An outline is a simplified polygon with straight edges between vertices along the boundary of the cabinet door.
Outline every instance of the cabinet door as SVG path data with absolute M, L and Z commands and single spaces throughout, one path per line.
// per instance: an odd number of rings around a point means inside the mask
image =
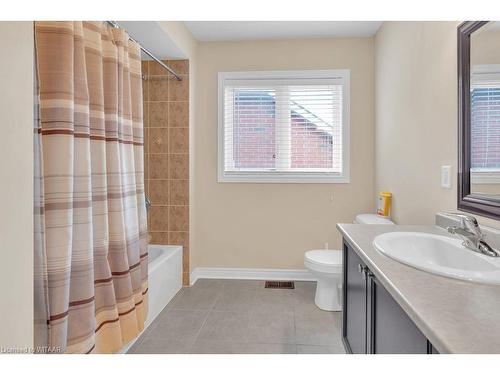
M 428 354 L 440 354 L 438 350 L 428 341 Z
M 352 249 L 344 242 L 343 249 L 344 280 L 343 295 L 343 339 L 347 352 L 351 352 L 355 354 L 361 354 L 366 353 L 366 333 L 367 293 L 366 266 Z
M 368 289 L 369 293 L 368 304 L 368 352 L 375 354 L 428 354 L 428 342 L 426 338 L 420 331 L 406 313 L 373 275 L 369 274 L 368 279 Z

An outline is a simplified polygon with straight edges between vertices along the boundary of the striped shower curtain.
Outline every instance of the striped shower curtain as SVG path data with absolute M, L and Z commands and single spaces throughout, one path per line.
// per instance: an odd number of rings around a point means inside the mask
M 35 346 L 38 351 L 76 353 L 115 353 L 143 329 L 147 313 L 147 230 L 144 185 L 142 90 L 140 48 L 123 30 L 112 28 L 101 22 L 35 22 L 37 93 L 35 134 Z

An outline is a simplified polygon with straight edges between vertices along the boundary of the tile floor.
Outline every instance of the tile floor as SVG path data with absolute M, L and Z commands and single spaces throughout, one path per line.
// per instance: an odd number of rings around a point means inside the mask
M 317 308 L 314 303 L 315 282 L 295 282 L 295 289 L 264 289 L 264 281 L 199 279 L 192 287 L 184 288 L 179 292 L 131 348 L 128 353 L 194 353 L 217 354 L 282 354 L 345 353 L 341 340 L 341 313 L 326 312 Z

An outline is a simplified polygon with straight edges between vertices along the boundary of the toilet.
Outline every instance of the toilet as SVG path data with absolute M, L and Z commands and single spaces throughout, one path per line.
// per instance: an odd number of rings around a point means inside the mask
M 315 299 L 315 303 L 320 309 L 328 311 L 341 311 L 342 265 L 342 252 L 339 250 L 310 250 L 305 253 L 304 258 L 304 265 L 312 274 L 317 280 Z M 361 224 L 395 225 L 392 221 L 387 218 L 373 214 L 358 214 L 353 222 Z

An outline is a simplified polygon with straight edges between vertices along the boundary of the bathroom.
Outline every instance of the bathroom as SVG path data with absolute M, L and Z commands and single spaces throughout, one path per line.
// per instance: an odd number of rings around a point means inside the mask
M 33 16 L 0 21 L 0 38 L 3 51 L 0 73 L 4 95 L 1 106 L 2 134 L 0 145 L 4 203 L 1 213 L 0 245 L 7 260 L 0 284 L 3 290 L 0 347 L 2 353 L 41 353 L 110 354 L 140 362 L 142 358 L 216 358 L 297 358 L 301 361 L 352 361 L 359 354 L 489 354 L 492 362 L 500 355 L 500 203 L 496 196 L 496 156 L 500 67 L 500 16 L 488 7 L 482 15 L 452 14 L 437 21 L 424 16 L 377 14 L 329 20 L 296 16 L 246 19 L 240 14 L 194 16 L 200 10 L 189 9 L 164 21 L 161 13 L 138 16 L 96 12 L 87 22 L 75 16 Z M 432 356 L 403 356 L 426 366 Z M 383 365 L 394 356 L 362 356 Z M 458 366 L 450 359 L 443 366 Z M 467 365 L 477 365 L 473 355 Z

